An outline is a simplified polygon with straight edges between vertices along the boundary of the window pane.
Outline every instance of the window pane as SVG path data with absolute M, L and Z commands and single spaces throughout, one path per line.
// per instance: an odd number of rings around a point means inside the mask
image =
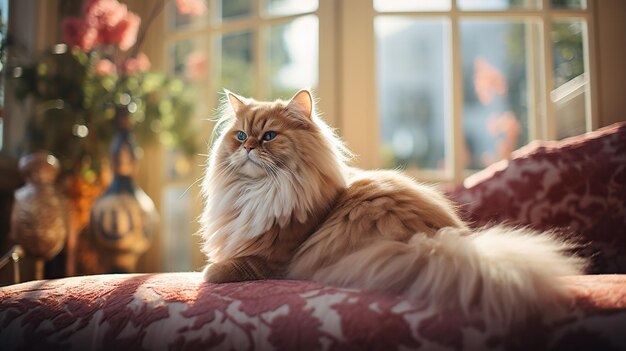
M 538 36 L 532 33 L 539 33 L 539 23 L 527 21 L 490 21 L 460 20 L 464 88 L 463 125 L 464 132 L 465 164 L 466 169 L 480 169 L 492 163 L 510 156 L 511 152 L 528 142 L 529 119 L 529 107 L 534 104 L 530 76 L 533 71 L 532 63 L 539 52 L 532 49 L 540 46 Z
M 552 8 L 559 9 L 585 9 L 586 7 L 586 1 L 584 0 L 551 0 L 551 4 Z
M 586 37 L 585 22 L 581 20 L 560 20 L 552 23 L 553 54 L 554 90 L 551 95 L 554 106 L 556 121 L 555 125 L 556 135 L 558 139 L 580 134 L 585 132 L 587 116 L 586 109 L 586 95 L 589 89 L 588 77 L 585 71 L 585 57 L 583 41 Z
M 536 9 L 541 8 L 542 0 L 457 0 L 458 7 L 462 10 L 477 11 L 492 11 L 496 10 L 519 9 Z
M 583 36 L 585 23 L 580 20 L 570 20 L 560 21 L 562 20 L 553 22 L 552 29 L 554 72 L 554 88 L 558 88 L 569 81 L 585 73 L 584 70 L 585 65 L 583 43 Z
M 446 161 L 446 135 L 450 112 L 447 107 L 450 103 L 448 94 L 449 88 L 449 45 L 448 22 L 440 19 L 411 19 L 399 17 L 376 17 L 375 24 L 379 112 L 381 127 L 381 152 L 384 167 L 406 167 L 426 169 L 445 169 L 449 166 Z
M 308 87 L 316 87 L 318 80 L 318 20 L 317 16 L 312 15 L 298 18 L 285 24 L 270 27 L 267 45 L 268 60 L 269 94 L 270 99 L 281 98 L 288 98 L 297 90 Z
M 191 223 L 193 223 L 192 212 L 192 202 L 185 186 L 169 186 L 164 189 L 162 200 L 162 224 L 161 243 L 163 258 L 162 262 L 163 266 L 163 271 L 172 272 L 189 271 L 193 269 L 191 260 L 192 254 L 191 249 L 193 246 L 192 241 L 192 232 Z
M 378 0 L 374 0 L 374 7 L 376 11 L 383 12 L 397 12 L 424 11 L 446 11 L 451 9 L 450 0 Z
M 203 125 L 200 121 L 206 118 L 207 111 L 211 111 L 205 98 L 207 96 L 208 82 L 208 52 L 205 41 L 197 39 L 178 41 L 170 44 L 168 48 L 167 62 L 168 72 L 185 81 L 184 92 L 187 99 L 194 101 L 192 119 L 186 121 L 179 118 L 171 120 L 164 120 L 151 126 L 153 131 L 164 130 L 160 133 L 161 139 L 166 141 L 172 136 L 166 130 L 179 123 L 186 124 L 191 123 L 199 128 Z M 193 169 L 187 156 L 180 150 L 169 147 L 168 143 L 165 143 L 164 156 L 167 160 L 163 164 L 166 180 L 170 181 L 179 180 L 190 176 Z
M 304 13 L 312 12 L 318 9 L 318 0 L 265 0 L 265 13 L 269 16 L 283 16 Z
M 195 26 L 199 26 L 204 25 L 208 23 L 208 11 L 206 11 L 202 14 L 181 14 L 177 7 L 175 2 L 170 2 L 168 5 L 169 24 L 168 25 L 171 30 L 177 30 L 189 27 Z
M 219 80 L 217 83 L 217 88 L 226 88 L 232 91 L 245 96 L 250 96 L 254 93 L 253 44 L 253 33 L 250 31 L 231 33 L 223 35 L 219 41 L 221 50 L 216 51 L 221 52 L 219 73 L 218 74 Z
M 208 63 L 207 51 L 203 41 L 197 40 L 184 40 L 175 42 L 169 46 L 167 58 L 168 60 L 168 71 L 173 74 L 186 79 L 192 82 L 204 82 L 208 79 L 207 75 Z
M 217 2 L 220 6 L 220 10 L 218 12 L 220 15 L 222 20 L 226 20 L 241 17 L 246 17 L 252 15 L 252 0 L 222 0 Z

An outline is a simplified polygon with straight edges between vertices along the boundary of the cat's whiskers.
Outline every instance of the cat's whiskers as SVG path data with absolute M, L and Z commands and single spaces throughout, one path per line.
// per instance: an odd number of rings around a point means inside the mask
M 183 198 L 186 194 L 192 187 L 205 179 L 205 175 L 204 174 L 197 179 L 191 184 L 187 187 L 185 191 L 179 196 L 179 200 Z
M 231 158 L 227 158 L 215 165 L 214 168 L 219 170 L 221 171 L 230 170 L 234 168 L 230 159 Z
M 266 162 L 267 165 L 272 167 L 274 174 L 275 172 L 276 180 L 276 184 L 280 186 L 279 178 L 278 180 L 279 173 L 285 174 L 286 176 L 285 177 L 281 177 L 281 179 L 288 181 L 293 185 L 292 177 L 289 175 L 294 176 L 294 175 L 286 166 L 280 159 L 272 159 L 268 162 Z
M 266 171 L 266 173 L 269 177 L 272 183 L 277 186 L 279 184 L 277 172 L 274 168 L 270 167 L 269 167 L 265 169 Z
M 213 179 L 229 179 L 233 175 L 236 170 L 236 168 L 232 165 L 232 161 L 231 160 L 227 158 L 219 163 L 214 167 L 217 171 L 214 176 Z
M 263 168 L 266 173 L 270 178 L 270 180 L 277 186 L 281 185 L 280 184 L 279 179 L 278 180 L 279 174 L 278 173 L 280 170 L 277 166 L 272 163 L 272 160 L 265 156 L 260 156 L 260 158 L 263 162 L 262 163 Z
M 278 164 L 277 168 L 288 175 L 284 178 L 287 180 L 291 183 L 292 187 L 295 187 L 294 180 L 297 180 L 299 184 L 300 182 L 300 178 L 297 173 L 293 172 L 284 162 L 277 158 L 277 159 L 273 160 Z
M 280 173 L 284 173 L 284 171 L 278 167 L 274 165 L 272 165 L 272 172 L 274 181 L 276 185 L 277 186 L 281 186 L 281 179 L 290 179 L 287 177 L 281 177 L 280 178 Z

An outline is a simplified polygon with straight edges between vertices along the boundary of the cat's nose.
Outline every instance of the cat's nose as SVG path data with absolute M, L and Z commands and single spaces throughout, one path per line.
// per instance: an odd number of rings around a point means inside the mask
M 255 148 L 254 147 L 249 145 L 245 146 L 245 148 L 248 154 L 249 153 L 250 153 L 251 150 Z

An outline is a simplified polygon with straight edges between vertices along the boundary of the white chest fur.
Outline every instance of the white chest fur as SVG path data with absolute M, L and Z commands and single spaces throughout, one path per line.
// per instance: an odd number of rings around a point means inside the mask
M 206 190 L 207 194 L 207 201 L 203 219 L 204 225 L 203 236 L 205 240 L 205 252 L 213 259 L 221 259 L 237 255 L 239 247 L 244 243 L 261 235 L 269 230 L 275 224 L 285 227 L 294 213 L 299 221 L 304 222 L 307 217 L 307 210 L 301 206 L 306 202 L 299 198 L 298 184 L 294 183 L 293 177 L 279 173 L 275 178 L 269 178 L 251 179 L 243 178 L 227 184 L 217 180 L 210 183 Z

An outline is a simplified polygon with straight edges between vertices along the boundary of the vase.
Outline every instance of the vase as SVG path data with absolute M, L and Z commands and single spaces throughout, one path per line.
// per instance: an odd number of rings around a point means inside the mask
M 159 219 L 153 202 L 150 198 L 136 183 L 134 177 L 137 170 L 137 158 L 136 147 L 131 129 L 130 116 L 126 108 L 119 108 L 116 113 L 116 121 L 117 131 L 111 146 L 111 163 L 113 174 L 113 180 L 103 194 L 93 204 L 90 215 L 90 231 L 97 250 L 101 267 L 106 273 L 135 272 L 139 258 L 149 247 Z
M 27 184 L 15 191 L 15 200 L 11 217 L 11 236 L 14 242 L 21 245 L 27 255 L 36 258 L 36 279 L 43 279 L 43 262 L 50 260 L 56 256 L 64 246 L 68 230 L 65 203 L 64 199 L 55 187 L 55 181 L 59 172 L 59 162 L 55 157 L 46 152 L 35 152 L 19 159 L 19 169 Z
M 111 181 L 110 176 L 108 171 L 101 171 L 95 181 L 88 181 L 80 175 L 72 175 L 66 178 L 63 184 L 64 190 L 68 199 L 69 230 L 66 246 L 65 276 L 70 276 L 102 273 L 100 272 L 97 254 L 89 234 L 89 220 L 91 208 L 95 201 L 104 191 Z

